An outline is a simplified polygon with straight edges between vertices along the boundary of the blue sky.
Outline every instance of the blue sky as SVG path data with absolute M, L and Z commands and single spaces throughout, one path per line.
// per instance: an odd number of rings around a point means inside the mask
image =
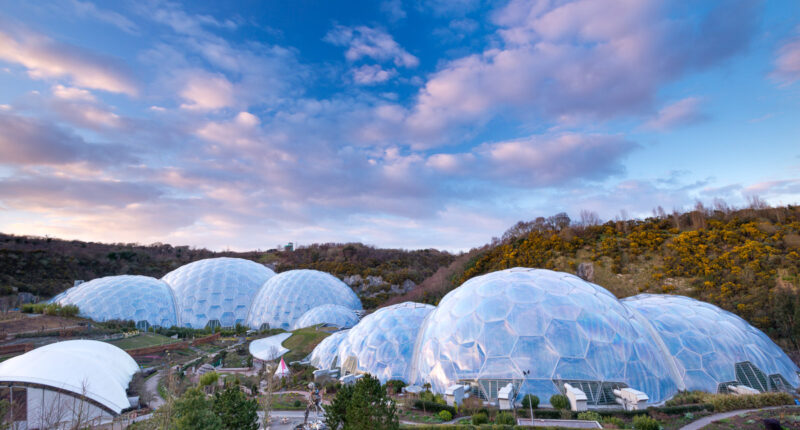
M 800 3 L 791 0 L 762 2 L 747 0 L 684 2 L 625 0 L 515 0 L 498 2 L 433 0 L 341 2 L 232 2 L 92 1 L 20 2 L 0 0 L 0 231 L 110 242 L 163 242 L 221 249 L 266 249 L 290 241 L 301 243 L 360 241 L 384 247 L 466 249 L 484 244 L 516 222 L 565 211 L 576 219 L 581 210 L 591 210 L 608 220 L 620 215 L 647 216 L 659 205 L 669 212 L 720 199 L 739 207 L 754 195 L 774 204 L 799 203 L 800 183 Z

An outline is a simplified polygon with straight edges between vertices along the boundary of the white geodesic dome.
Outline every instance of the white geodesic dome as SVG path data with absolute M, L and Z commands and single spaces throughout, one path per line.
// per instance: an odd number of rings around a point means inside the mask
M 359 323 L 349 330 L 347 335 L 338 348 L 339 364 L 345 363 L 349 359 L 355 359 L 356 371 L 360 373 L 370 373 L 383 383 L 394 378 L 409 383 L 410 364 L 413 353 L 413 345 L 425 317 L 435 309 L 432 305 L 410 302 L 405 302 L 379 309 L 363 318 Z
M 298 319 L 293 324 L 292 330 L 322 324 L 333 326 L 340 328 L 349 328 L 358 323 L 359 319 L 353 309 L 344 306 L 333 304 L 328 304 L 315 307 L 306 312 Z
M 347 336 L 348 330 L 343 330 L 332 334 L 324 339 L 315 347 L 310 356 L 310 364 L 318 369 L 330 369 L 334 367 L 338 367 L 341 363 L 338 362 L 338 353 L 339 347 L 342 342 Z
M 520 395 L 533 394 L 545 401 L 558 392 L 566 381 L 579 386 L 590 396 L 589 404 L 614 403 L 607 397 L 611 387 L 626 386 L 645 392 L 654 404 L 667 399 L 680 389 L 677 373 L 666 357 L 667 353 L 645 321 L 626 308 L 608 290 L 569 274 L 539 269 L 514 268 L 472 278 L 445 296 L 434 311 L 428 316 L 418 337 L 412 364 L 412 382 L 421 384 L 429 381 L 438 393 L 461 381 L 479 381 L 483 395 L 489 398 L 496 396 L 496 391 L 510 382 L 517 384 Z
M 215 326 L 230 327 L 244 322 L 255 294 L 266 281 L 275 275 L 273 271 L 262 265 L 246 259 L 222 257 L 200 260 L 184 265 L 168 273 L 162 279 L 173 289 L 180 326 L 195 328 L 203 328 L 210 323 Z
M 674 359 L 686 388 L 690 390 L 700 390 L 710 392 L 725 391 L 725 386 L 731 383 L 744 384 L 761 391 L 793 389 L 799 386 L 798 368 L 786 354 L 762 332 L 739 317 L 711 304 L 682 296 L 642 294 L 624 299 L 623 303 L 643 315 L 653 326 Z
M 247 325 L 255 329 L 260 329 L 264 327 L 290 329 L 301 316 L 310 310 L 321 305 L 332 304 L 339 305 L 354 310 L 359 310 L 363 308 L 358 297 L 349 286 L 334 276 L 324 272 L 313 270 L 303 269 L 283 272 L 267 280 L 259 290 L 254 298 L 246 320 Z
M 54 302 L 64 305 L 76 305 L 79 309 L 80 315 L 101 322 L 115 319 L 120 320 L 132 320 L 141 328 L 152 326 L 170 327 L 177 325 L 176 311 L 172 291 L 168 285 L 162 281 L 154 278 L 145 276 L 122 275 L 98 278 L 69 289 L 60 296 L 54 297 Z

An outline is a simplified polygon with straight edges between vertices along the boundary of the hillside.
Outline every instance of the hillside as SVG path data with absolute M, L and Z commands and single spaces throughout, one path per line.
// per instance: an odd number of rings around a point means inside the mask
M 700 206 L 688 213 L 668 215 L 664 213 L 644 220 L 619 220 L 597 225 L 596 216 L 585 216 L 582 223 L 573 224 L 565 214 L 518 223 L 492 244 L 458 258 L 450 267 L 444 268 L 413 291 L 392 301 L 415 299 L 435 304 L 449 291 L 470 278 L 493 271 L 518 266 L 545 268 L 575 273 L 582 264 L 582 275 L 622 298 L 644 292 L 686 295 L 710 302 L 741 316 L 766 332 L 790 351 L 798 352 L 800 339 L 800 206 L 731 210 L 724 205 L 712 210 Z
M 73 285 L 74 280 L 88 280 L 109 275 L 134 274 L 159 277 L 184 264 L 204 258 L 227 256 L 249 259 L 268 265 L 278 271 L 300 268 L 308 268 L 326 271 L 346 280 L 362 297 L 366 306 L 373 306 L 393 295 L 407 291 L 432 274 L 440 267 L 451 263 L 455 257 L 449 253 L 432 250 L 411 251 L 395 249 L 380 249 L 360 244 L 315 244 L 292 251 L 214 252 L 209 250 L 162 244 L 145 245 L 133 244 L 108 244 L 0 234 L 0 295 L 9 295 L 15 291 L 28 292 L 45 297 L 54 295 Z

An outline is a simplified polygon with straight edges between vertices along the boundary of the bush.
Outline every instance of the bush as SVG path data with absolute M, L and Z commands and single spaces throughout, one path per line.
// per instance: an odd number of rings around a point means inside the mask
M 714 405 L 707 403 L 700 404 L 691 404 L 676 406 L 667 406 L 654 409 L 662 413 L 669 415 L 679 415 L 687 413 L 705 410 L 710 411 L 714 411 Z
M 385 385 L 386 385 L 387 391 L 390 392 L 397 394 L 401 393 L 402 390 L 407 384 L 401 380 L 394 379 L 392 380 L 388 380 Z
M 661 427 L 658 421 L 648 416 L 644 415 L 640 415 L 633 418 L 633 428 L 636 430 L 660 430 Z
M 301 402 L 300 400 L 296 400 L 293 402 L 293 406 L 296 407 L 300 407 L 302 403 Z
M 601 421 L 601 417 L 599 413 L 592 411 L 584 411 L 586 412 L 582 412 L 578 413 L 577 418 L 579 420 L 596 421 L 600 422 Z
M 481 413 L 477 413 L 472 416 L 472 424 L 475 425 L 479 425 L 488 423 L 488 417 L 485 413 L 479 412 Z
M 602 423 L 604 428 L 613 427 L 620 429 L 622 429 L 626 426 L 623 420 L 617 417 L 605 417 L 602 419 Z
M 555 395 L 551 396 L 549 400 L 552 407 L 559 410 L 564 409 L 569 409 L 569 401 L 566 396 L 559 394 Z
M 449 411 L 445 410 L 441 410 L 438 414 L 439 418 L 443 421 L 448 421 L 452 420 L 453 416 Z
M 693 404 L 698 404 L 705 403 L 705 398 L 707 395 L 706 393 L 699 391 L 681 391 L 672 398 L 665 402 L 665 406 L 669 407 Z
M 504 425 L 514 425 L 515 421 L 514 417 L 511 413 L 507 412 L 502 412 L 498 413 L 495 419 L 495 424 Z
M 723 412 L 742 409 L 752 409 L 773 406 L 789 405 L 794 403 L 791 395 L 787 393 L 761 393 L 752 395 L 710 395 L 706 398 L 713 407 L 715 412 Z
M 540 400 L 537 396 L 530 394 L 528 394 L 523 397 L 522 402 L 522 406 L 527 409 L 529 408 L 536 409 L 538 407 Z
M 560 416 L 560 418 L 564 420 L 569 420 L 574 419 L 574 412 L 569 409 L 561 409 L 559 410 Z
M 415 400 L 412 406 L 416 409 L 428 411 L 437 413 L 443 410 L 448 411 L 451 415 L 455 415 L 456 412 L 454 407 L 448 405 L 435 402 L 420 400 Z

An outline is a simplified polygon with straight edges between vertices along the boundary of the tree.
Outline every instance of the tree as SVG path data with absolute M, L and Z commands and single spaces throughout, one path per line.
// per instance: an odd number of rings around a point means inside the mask
M 210 386 L 217 383 L 219 379 L 219 374 L 212 371 L 201 375 L 198 382 L 201 387 L 205 387 Z
M 346 421 L 345 430 L 399 429 L 399 421 L 396 414 L 396 404 L 387 395 L 386 391 L 378 379 L 367 374 L 356 382 L 346 415 Z
M 399 421 L 397 417 L 396 405 L 387 395 L 385 387 L 382 387 L 379 380 L 368 374 L 351 386 L 344 386 L 339 390 L 329 406 L 325 407 L 326 415 L 326 424 L 333 430 L 340 430 L 399 429 Z
M 212 410 L 212 403 L 200 389 L 196 388 L 190 388 L 178 399 L 174 403 L 173 418 L 169 426 L 169 430 L 191 430 L 195 429 L 216 430 L 220 430 L 224 429 L 221 418 Z
M 569 400 L 565 395 L 557 394 L 550 397 L 550 403 L 553 408 L 560 410 L 569 408 Z
M 530 409 L 534 409 L 538 408 L 538 407 L 540 400 L 537 396 L 531 394 L 527 394 L 523 397 L 522 402 L 522 406 L 527 409 L 530 408 Z
M 330 405 L 324 407 L 326 424 L 333 430 L 338 430 L 344 428 L 345 426 L 347 410 L 353 393 L 354 387 L 353 385 L 343 385 L 338 391 L 331 401 Z
M 246 395 L 241 390 L 238 383 L 234 383 L 223 391 L 215 394 L 212 409 L 215 414 L 221 419 L 223 429 L 230 430 L 257 430 L 259 426 L 257 413 L 258 407 L 258 403 L 254 400 L 247 399 Z

